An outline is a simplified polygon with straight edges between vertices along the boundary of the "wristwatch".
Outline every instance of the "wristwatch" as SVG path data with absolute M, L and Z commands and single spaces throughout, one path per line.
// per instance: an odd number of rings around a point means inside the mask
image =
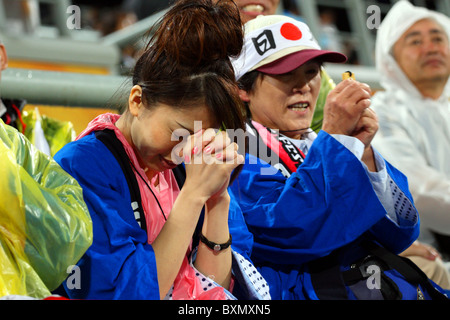
M 229 238 L 229 239 L 226 243 L 220 244 L 210 241 L 209 241 L 201 232 L 199 237 L 201 242 L 202 242 L 208 247 L 212 250 L 213 250 L 217 252 L 221 251 L 227 248 L 231 245 L 232 241 L 232 237 L 230 233 Z

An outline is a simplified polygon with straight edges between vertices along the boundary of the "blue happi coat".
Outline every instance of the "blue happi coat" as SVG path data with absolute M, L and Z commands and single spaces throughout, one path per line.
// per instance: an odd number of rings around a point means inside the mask
M 348 248 L 348 260 L 360 258 L 360 253 L 357 244 L 361 238 L 369 239 L 396 253 L 403 251 L 416 239 L 419 233 L 419 219 L 410 194 L 406 177 L 387 162 L 385 164 L 390 191 L 394 197 L 392 208 L 385 208 L 374 189 L 367 170 L 359 159 L 342 144 L 326 132 L 321 131 L 310 148 L 302 165 L 287 178 L 279 171 L 272 175 L 261 172 L 270 172 L 271 165 L 251 154 L 246 154 L 246 163 L 238 178 L 229 189 L 234 199 L 239 205 L 244 215 L 248 228 L 255 238 L 251 258 L 269 284 L 272 299 L 317 299 L 308 274 L 307 263 L 315 259 L 326 256 L 338 248 Z M 389 215 L 386 210 L 395 211 Z
M 61 166 L 79 182 L 83 189 L 83 195 L 93 221 L 93 243 L 78 263 L 81 271 L 81 284 L 76 288 L 66 281 L 64 287 L 69 297 L 75 299 L 160 299 L 155 256 L 152 246 L 147 243 L 147 234 L 137 223 L 133 212 L 128 184 L 119 163 L 106 146 L 91 133 L 79 140 L 68 144 L 56 154 L 55 159 Z M 262 287 L 265 282 L 262 278 L 256 279 L 246 271 L 251 263 L 249 257 L 252 245 L 252 235 L 248 231 L 239 208 L 235 202 L 231 202 L 228 224 L 232 239 L 234 288 L 233 293 L 237 299 L 267 299 L 271 296 L 255 286 L 255 279 Z

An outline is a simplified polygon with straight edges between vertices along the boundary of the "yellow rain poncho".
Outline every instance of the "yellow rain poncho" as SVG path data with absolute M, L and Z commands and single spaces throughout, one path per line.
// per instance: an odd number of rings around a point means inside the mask
M 79 184 L 58 165 L 54 160 L 37 150 L 25 137 L 12 127 L 5 125 L 0 119 L 0 282 L 0 297 L 8 295 L 20 295 L 41 298 L 51 295 L 51 291 L 58 287 L 70 273 L 70 266 L 75 265 L 92 242 L 92 223 Z

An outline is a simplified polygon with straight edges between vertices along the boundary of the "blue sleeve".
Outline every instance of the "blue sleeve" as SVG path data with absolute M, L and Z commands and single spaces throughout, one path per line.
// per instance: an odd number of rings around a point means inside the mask
M 78 264 L 81 271 L 81 284 L 77 287 L 72 286 L 68 280 L 64 283 L 70 298 L 85 299 L 160 299 L 157 277 L 155 255 L 151 245 L 147 243 L 147 233 L 141 229 L 135 220 L 128 187 L 125 177 L 118 163 L 109 151 L 93 134 L 78 141 L 70 143 L 55 155 L 55 160 L 70 174 L 79 182 L 83 189 L 83 195 L 93 222 L 93 243 Z
M 243 256 L 250 261 L 251 252 L 253 243 L 253 235 L 249 231 L 245 222 L 245 220 L 241 210 L 232 193 L 230 193 L 231 200 L 230 203 L 229 216 L 228 221 L 230 234 L 232 235 L 232 244 L 233 250 L 237 252 Z
M 257 265 L 262 263 L 291 264 L 298 265 L 328 254 L 334 250 L 352 242 L 376 225 L 382 226 L 386 216 L 386 212 L 373 189 L 368 176 L 361 163 L 350 151 L 328 134 L 321 131 L 312 146 L 303 164 L 287 179 L 278 172 L 273 175 L 263 175 L 261 169 L 266 168 L 265 173 L 270 165 L 248 155 L 243 170 L 235 183 L 231 186 L 230 191 L 242 209 L 247 225 L 254 238 L 252 259 Z M 400 247 L 411 243 L 415 228 L 408 227 L 404 234 L 387 234 L 388 242 Z M 397 230 L 397 224 L 391 227 Z M 382 244 L 384 239 L 378 239 Z
M 370 232 L 378 242 L 388 249 L 397 254 L 404 251 L 410 246 L 412 242 L 418 238 L 420 231 L 420 222 L 417 210 L 414 206 L 413 198 L 410 192 L 407 177 L 388 162 L 386 160 L 386 167 L 390 181 L 390 186 L 393 195 L 398 189 L 401 197 L 397 197 L 394 205 L 396 213 L 396 221 L 393 221 L 391 218 L 387 217 L 381 220 L 370 229 Z
M 240 300 L 263 300 L 270 299 L 269 287 L 266 281 L 259 272 L 253 265 L 251 258 L 251 254 L 253 242 L 253 236 L 249 231 L 246 225 L 244 217 L 240 208 L 232 193 L 230 191 L 230 197 L 231 197 L 228 222 L 230 234 L 232 235 L 232 242 L 233 256 L 232 271 L 235 278 L 235 285 L 233 291 L 233 295 Z

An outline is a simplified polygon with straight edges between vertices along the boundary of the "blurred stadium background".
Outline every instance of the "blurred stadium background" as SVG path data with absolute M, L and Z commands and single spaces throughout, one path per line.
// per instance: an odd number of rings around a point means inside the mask
M 21 98 L 27 101 L 24 111 L 33 110 L 38 106 L 40 114 L 60 120 L 72 122 L 76 133 L 80 133 L 96 115 L 106 112 L 118 112 L 124 101 L 129 83 L 127 77 L 144 43 L 142 37 L 170 4 L 172 0 L 91 0 L 0 0 L 0 40 L 5 44 L 9 59 L 8 68 L 3 72 L 0 87 L 0 97 L 12 99 Z M 349 69 L 355 72 L 359 80 L 368 83 L 375 90 L 379 90 L 378 76 L 374 66 L 374 51 L 376 28 L 368 28 L 367 22 L 374 12 L 367 10 L 372 6 L 379 8 L 381 20 L 396 0 L 340 0 L 281 0 L 278 13 L 292 15 L 307 22 L 323 47 L 341 51 L 350 57 L 347 65 L 326 65 L 326 71 L 335 82 L 340 81 L 341 72 Z M 422 6 L 450 15 L 450 0 L 411 0 L 415 5 Z

